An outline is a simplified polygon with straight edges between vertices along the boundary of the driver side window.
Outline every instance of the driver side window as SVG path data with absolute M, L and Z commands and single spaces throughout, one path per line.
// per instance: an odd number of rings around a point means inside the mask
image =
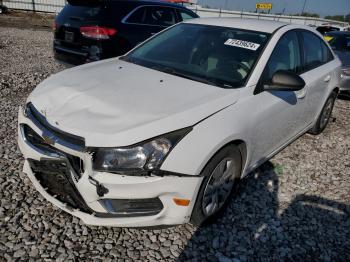
M 274 74 L 279 70 L 285 70 L 290 71 L 296 73 L 301 73 L 301 54 L 299 46 L 299 42 L 298 37 L 296 32 L 288 32 L 280 39 L 275 48 L 270 58 L 264 71 L 264 78 L 265 82 L 270 82 Z

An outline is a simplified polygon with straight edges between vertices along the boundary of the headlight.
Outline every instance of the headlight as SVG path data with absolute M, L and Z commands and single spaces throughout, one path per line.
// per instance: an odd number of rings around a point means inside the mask
M 347 69 L 342 69 L 342 74 L 348 76 L 350 76 L 350 68 L 345 68 Z
M 143 172 L 151 171 L 159 168 L 174 146 L 187 134 L 193 129 L 191 128 L 187 128 L 166 134 L 156 138 L 129 147 L 113 148 L 99 148 L 91 149 L 93 156 L 93 169 L 97 171 L 117 173 L 134 174 L 139 174 Z

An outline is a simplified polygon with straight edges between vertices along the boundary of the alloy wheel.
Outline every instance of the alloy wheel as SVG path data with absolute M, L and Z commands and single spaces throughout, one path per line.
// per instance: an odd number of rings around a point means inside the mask
M 333 100 L 331 99 L 329 99 L 326 104 L 322 113 L 320 121 L 320 126 L 322 130 L 327 124 L 331 116 L 333 104 Z
M 217 165 L 211 174 L 210 178 L 205 188 L 202 200 L 202 210 L 206 217 L 208 217 L 214 214 L 223 206 L 225 202 L 228 198 L 235 182 L 234 175 L 234 160 L 231 158 L 225 158 Z

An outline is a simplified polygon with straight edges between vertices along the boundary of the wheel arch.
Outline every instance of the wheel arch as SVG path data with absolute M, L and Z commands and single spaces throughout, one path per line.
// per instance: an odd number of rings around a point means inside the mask
M 242 178 L 244 168 L 245 168 L 247 161 L 248 156 L 248 152 L 247 143 L 244 141 L 240 139 L 235 139 L 231 141 L 230 141 L 223 145 L 217 150 L 214 152 L 202 169 L 200 173 L 201 175 L 203 172 L 203 171 L 212 158 L 221 150 L 227 146 L 234 146 L 238 148 L 241 156 L 241 176 Z

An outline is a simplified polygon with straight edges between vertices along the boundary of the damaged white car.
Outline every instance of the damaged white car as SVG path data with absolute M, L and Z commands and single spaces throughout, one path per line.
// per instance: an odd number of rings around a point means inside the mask
M 25 158 L 24 170 L 40 193 L 56 206 L 92 225 L 131 227 L 181 224 L 189 222 L 199 225 L 220 214 L 236 191 L 239 180 L 307 131 L 317 134 L 323 131 L 329 121 L 339 85 L 341 63 L 318 33 L 307 27 L 285 24 L 271 21 L 217 18 L 192 20 L 169 28 L 148 40 L 124 56 L 68 69 L 52 76 L 40 84 L 29 97 L 25 107 L 19 110 L 19 146 Z

